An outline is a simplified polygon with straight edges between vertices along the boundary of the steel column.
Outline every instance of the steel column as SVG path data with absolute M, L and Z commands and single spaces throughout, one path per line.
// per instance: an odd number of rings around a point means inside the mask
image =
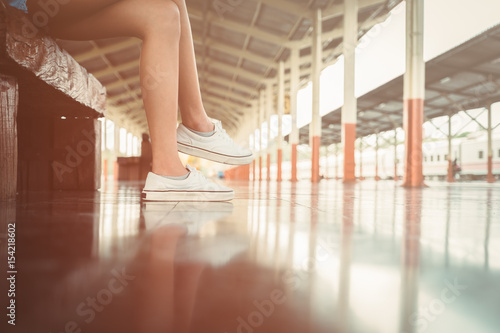
M 448 141 L 448 167 L 447 178 L 447 182 L 455 182 L 453 166 L 452 147 L 452 137 L 453 139 L 452 130 L 452 121 L 451 123 L 452 116 L 450 113 L 448 116 L 448 133 L 447 137 Z
M 312 115 L 312 121 L 310 127 L 310 143 L 312 150 L 312 159 L 311 182 L 319 182 L 319 153 L 321 138 L 321 130 L 320 101 L 320 75 L 322 67 L 322 14 L 321 9 L 317 9 L 315 13 L 314 13 L 312 41 Z
M 379 150 L 379 132 L 377 132 L 376 135 L 375 155 L 375 180 L 378 181 L 381 179 L 379 175 L 379 154 L 378 156 Z
M 488 116 L 487 114 L 488 120 L 487 128 L 488 144 L 488 149 L 487 154 L 488 152 L 487 171 L 487 182 L 490 183 L 494 183 L 496 180 L 493 174 L 493 157 L 492 136 L 492 108 L 490 103 L 487 108 Z
M 344 182 L 353 182 L 356 180 L 355 169 L 355 146 L 356 134 L 357 112 L 357 100 L 355 96 L 355 51 L 358 40 L 358 7 L 357 0 L 344 1 L 344 36 L 343 43 L 344 65 L 344 104 L 342 108 L 342 139 L 344 150 L 344 174 L 343 178 Z
M 408 187 L 420 187 L 424 186 L 422 149 L 423 129 L 425 86 L 425 65 L 423 56 L 424 8 L 424 0 L 406 0 L 406 72 L 404 76 L 404 108 L 403 123 L 406 137 L 405 142 L 405 169 L 403 182 L 403 186 Z
M 282 181 L 282 155 L 283 141 L 282 122 L 284 111 L 284 98 L 285 92 L 284 83 L 285 85 L 284 78 L 284 62 L 280 60 L 278 67 L 278 96 L 277 103 L 278 125 L 277 148 L 277 180 L 278 182 Z
M 297 179 L 297 147 L 299 140 L 299 131 L 297 125 L 297 98 L 299 86 L 300 72 L 299 64 L 300 50 L 297 48 L 292 48 L 290 56 L 290 110 L 292 126 L 291 131 L 290 137 L 291 149 L 291 181 L 296 183 Z
M 266 160 L 267 166 L 267 181 L 271 180 L 270 174 L 271 160 L 270 148 L 271 144 L 271 121 L 273 105 L 273 89 L 272 84 L 268 84 L 266 87 L 266 108 L 268 117 L 267 118 L 268 123 L 267 144 L 267 162 Z
M 254 149 L 253 149 L 255 153 L 254 154 L 254 159 L 252 162 L 252 167 L 253 181 L 257 180 L 256 179 L 256 161 L 258 153 L 257 154 L 258 132 L 259 116 L 258 112 L 259 110 L 259 106 L 257 106 L 257 111 L 255 115 L 256 121 L 256 127 L 254 131 Z
M 335 179 L 337 180 L 341 179 L 339 177 L 339 170 L 338 165 L 339 167 L 338 159 L 338 155 L 339 151 L 338 144 L 335 144 L 335 154 L 336 158 L 335 163 Z
M 264 111 L 265 113 L 264 105 L 264 101 L 265 95 L 263 89 L 259 90 L 259 181 L 263 180 L 262 179 L 262 167 L 263 151 L 262 146 L 263 148 L 262 141 L 262 125 L 264 121 Z
M 362 157 L 363 149 L 363 143 L 362 138 L 360 138 L 359 153 L 359 180 L 363 180 L 366 178 L 364 177 L 363 176 L 363 155 Z
M 398 164 L 397 149 L 398 143 L 397 134 L 397 130 L 395 127 L 394 132 L 394 180 L 397 181 L 399 180 L 398 171 Z

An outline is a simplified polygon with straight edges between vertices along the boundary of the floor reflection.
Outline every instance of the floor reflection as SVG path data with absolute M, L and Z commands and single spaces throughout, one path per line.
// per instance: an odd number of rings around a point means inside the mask
M 432 184 L 423 190 L 406 190 L 390 182 L 362 182 L 346 185 L 332 179 L 318 184 L 259 181 L 233 184 L 238 196 L 232 203 L 140 203 L 139 196 L 141 185 L 136 183 L 107 183 L 101 192 L 28 193 L 20 197 L 17 202 L 0 204 L 2 262 L 6 263 L 6 233 L 8 221 L 17 221 L 16 258 L 18 270 L 16 295 L 18 326 L 6 328 L 5 332 L 228 332 L 252 333 L 257 332 L 389 332 L 406 333 L 429 332 L 497 332 L 499 326 L 500 220 L 499 185 L 473 184 Z M 7 297 L 2 297 L 0 302 L 5 310 Z M 5 279 L 0 286 L 7 290 Z

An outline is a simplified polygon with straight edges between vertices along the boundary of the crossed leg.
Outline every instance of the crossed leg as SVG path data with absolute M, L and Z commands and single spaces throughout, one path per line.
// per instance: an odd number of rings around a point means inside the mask
M 50 31 L 56 38 L 72 40 L 88 40 L 118 37 L 137 37 L 143 41 L 141 56 L 141 87 L 152 144 L 153 156 L 153 172 L 160 175 L 177 176 L 185 175 L 187 171 L 180 161 L 177 151 L 176 135 L 177 113 L 179 105 L 183 122 L 187 127 L 202 132 L 209 132 L 213 130 L 213 125 L 207 116 L 202 103 L 190 24 L 185 0 L 73 0 L 64 5 L 59 5 L 59 13 L 50 20 Z M 28 8 L 33 15 L 39 9 L 38 0 L 28 0 Z M 156 77 L 151 78 L 151 73 L 155 73 Z

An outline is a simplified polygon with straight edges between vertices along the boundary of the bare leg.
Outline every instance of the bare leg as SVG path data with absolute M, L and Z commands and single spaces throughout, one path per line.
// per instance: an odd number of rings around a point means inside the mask
M 187 172 L 180 160 L 177 152 L 176 133 L 179 87 L 179 49 L 181 34 L 180 14 L 178 5 L 170 0 L 106 0 L 102 1 L 92 0 L 73 0 L 65 6 L 61 6 L 60 14 L 53 19 L 50 25 L 51 33 L 58 38 L 76 40 L 86 40 L 126 36 L 134 36 L 142 39 L 143 43 L 141 59 L 141 84 L 152 144 L 153 156 L 153 172 L 163 175 L 174 176 L 182 176 Z M 150 78 L 152 71 L 159 73 L 158 77 Z M 155 84 L 150 83 L 152 78 Z
M 185 0 L 172 0 L 178 5 L 180 13 L 181 32 L 180 45 L 180 66 L 179 89 L 179 102 L 181 115 L 183 123 L 189 128 L 202 132 L 209 132 L 213 130 L 213 126 L 206 114 L 203 104 L 200 90 L 199 81 L 193 44 L 192 32 Z

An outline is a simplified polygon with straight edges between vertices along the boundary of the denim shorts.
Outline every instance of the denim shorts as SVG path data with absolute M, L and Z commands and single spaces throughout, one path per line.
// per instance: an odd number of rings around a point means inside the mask
M 7 0 L 7 2 L 9 5 L 19 9 L 27 13 L 28 11 L 26 1 L 28 0 Z

